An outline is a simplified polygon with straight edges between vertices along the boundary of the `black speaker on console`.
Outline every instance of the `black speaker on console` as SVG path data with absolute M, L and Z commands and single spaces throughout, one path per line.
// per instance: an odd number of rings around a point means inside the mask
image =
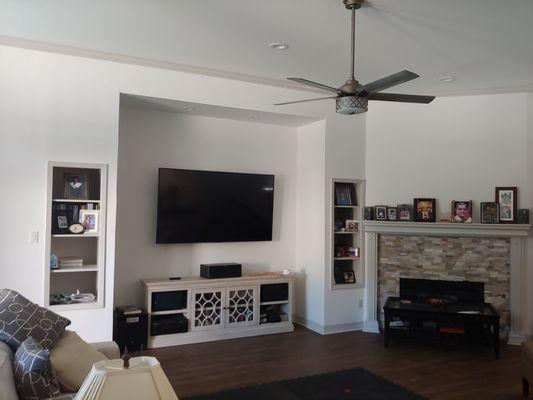
M 207 279 L 231 278 L 236 277 L 242 277 L 242 265 L 237 263 L 217 263 L 215 264 L 201 264 L 200 269 L 200 276 Z

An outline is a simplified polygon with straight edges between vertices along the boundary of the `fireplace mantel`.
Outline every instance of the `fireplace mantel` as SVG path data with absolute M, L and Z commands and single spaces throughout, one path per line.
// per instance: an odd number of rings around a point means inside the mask
M 531 225 L 521 224 L 434 223 L 373 221 L 364 221 L 365 238 L 366 284 L 366 314 L 364 331 L 371 332 L 379 332 L 377 317 L 377 293 L 378 243 L 379 235 L 413 235 L 462 237 L 506 238 L 510 239 L 510 281 L 511 329 L 508 340 L 509 344 L 520 344 L 526 337 L 524 311 L 526 307 L 525 289 L 527 258 L 527 239 Z
M 381 234 L 410 235 L 445 236 L 492 237 L 528 237 L 531 225 L 525 224 L 491 224 L 469 223 L 444 223 L 402 222 L 376 221 L 364 221 L 364 231 Z

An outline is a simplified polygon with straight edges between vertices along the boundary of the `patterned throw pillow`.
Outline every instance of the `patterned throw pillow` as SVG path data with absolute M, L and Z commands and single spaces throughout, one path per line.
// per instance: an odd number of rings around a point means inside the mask
M 26 339 L 15 353 L 14 368 L 15 379 L 20 399 L 25 400 L 29 400 L 48 399 L 59 395 L 60 391 L 56 383 L 50 368 L 49 357 L 49 350 L 44 349 L 37 344 L 32 337 Z
M 62 335 L 66 326 L 70 325 L 70 321 L 52 312 L 33 303 L 14 290 L 6 289 L 0 290 L 0 341 L 6 342 L 15 352 L 23 341 L 29 337 L 33 337 L 36 342 L 42 347 L 49 350 Z

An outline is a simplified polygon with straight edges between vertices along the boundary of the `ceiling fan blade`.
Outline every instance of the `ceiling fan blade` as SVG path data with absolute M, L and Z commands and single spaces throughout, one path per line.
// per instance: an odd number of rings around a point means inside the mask
M 376 92 L 392 87 L 419 77 L 419 75 L 409 71 L 405 70 L 366 84 L 359 88 L 359 92 L 356 94 L 362 97 L 366 97 Z
M 435 99 L 435 96 L 417 95 L 402 94 L 386 93 L 375 93 L 368 96 L 368 100 L 391 101 L 396 102 L 419 103 L 423 104 L 427 104 L 431 102 Z
M 287 78 L 287 79 L 295 82 L 304 84 L 310 86 L 336 93 L 336 94 L 340 94 L 341 92 L 340 90 L 332 87 L 315 82 L 306 79 L 300 78 Z
M 331 97 L 326 97 L 310 99 L 304 100 L 287 102 L 274 104 L 276 106 L 281 105 L 285 105 L 299 103 L 314 101 L 318 100 L 329 99 L 334 99 L 338 97 L 336 96 L 329 96 Z

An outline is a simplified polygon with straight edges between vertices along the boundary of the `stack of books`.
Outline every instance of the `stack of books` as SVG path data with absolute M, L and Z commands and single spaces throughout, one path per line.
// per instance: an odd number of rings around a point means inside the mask
M 58 266 L 61 268 L 79 268 L 83 267 L 83 259 L 78 257 L 62 257 L 58 258 Z

